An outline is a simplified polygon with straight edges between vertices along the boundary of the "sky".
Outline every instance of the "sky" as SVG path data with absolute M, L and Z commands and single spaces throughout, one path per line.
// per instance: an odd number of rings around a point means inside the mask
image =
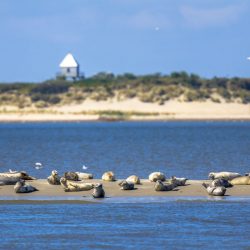
M 0 48 L 1 52 L 0 69 L 0 82 L 38 82 L 54 78 L 59 69 L 59 64 L 67 53 L 71 52 L 80 64 L 80 71 L 87 76 L 91 76 L 99 72 L 111 72 L 118 74 L 129 72 L 139 75 L 156 73 L 169 74 L 174 71 L 184 71 L 208 78 L 216 76 L 221 77 L 250 77 L 250 60 L 245 59 L 250 56 L 250 0 L 244 0 L 62 0 L 0 0 Z

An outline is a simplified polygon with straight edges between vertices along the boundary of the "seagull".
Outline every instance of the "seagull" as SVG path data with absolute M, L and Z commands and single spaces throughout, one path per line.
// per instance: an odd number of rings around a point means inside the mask
M 84 164 L 82 167 L 83 171 L 84 170 L 88 169 L 88 166 L 87 168 Z
M 35 169 L 37 169 L 38 170 L 43 168 L 42 163 L 37 162 L 36 164 L 35 162 Z
M 247 57 L 247 60 L 250 60 L 250 57 Z
M 9 173 L 13 173 L 11 174 L 16 173 L 19 171 L 9 169 Z

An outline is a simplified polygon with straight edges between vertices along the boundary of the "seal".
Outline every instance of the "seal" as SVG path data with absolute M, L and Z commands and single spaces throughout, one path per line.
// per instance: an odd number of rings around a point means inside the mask
M 175 183 L 177 187 L 178 186 L 185 186 L 185 184 L 188 179 L 186 178 L 178 178 L 174 176 L 172 176 L 171 179 L 172 183 Z
M 65 172 L 63 177 L 67 180 L 75 181 L 79 181 L 79 177 L 77 173 L 75 172 Z
M 233 185 L 250 185 L 250 176 L 243 176 L 235 178 L 229 182 Z
M 93 179 L 93 174 L 89 173 L 77 172 L 76 173 L 78 176 L 80 180 L 91 179 Z
M 105 172 L 102 176 L 102 180 L 107 181 L 115 181 L 115 176 L 113 172 L 111 171 L 107 171 L 109 172 Z
M 62 177 L 60 180 L 60 182 L 63 187 L 65 192 L 72 192 L 83 191 L 87 191 L 93 189 L 94 185 L 95 184 L 89 183 L 87 183 L 67 180 L 66 178 Z
M 135 175 L 133 175 L 129 176 L 126 180 L 128 182 L 135 184 L 141 184 L 139 177 Z
M 21 178 L 19 177 L 1 176 L 0 177 L 0 181 L 2 184 L 3 185 L 15 185 L 17 182 L 21 180 Z
M 134 190 L 134 183 L 129 182 L 125 180 L 124 180 L 118 184 L 121 188 L 119 189 L 124 190 Z
M 228 188 L 233 186 L 229 181 L 223 178 L 221 178 L 213 180 L 210 186 L 213 187 L 223 187 Z
M 209 173 L 208 177 L 213 180 L 216 179 L 223 178 L 227 180 L 231 180 L 237 177 L 240 177 L 241 175 L 241 174 L 233 172 L 212 172 L 210 173 Z
M 103 188 L 103 185 L 101 183 L 97 183 L 94 187 L 93 193 L 92 194 L 93 198 L 104 198 L 105 196 L 105 192 Z
M 17 193 L 28 193 L 32 192 L 37 191 L 39 190 L 34 187 L 28 184 L 25 184 L 25 180 L 22 180 L 22 179 L 16 183 L 14 187 L 14 191 Z
M 155 185 L 154 187 L 155 191 L 170 191 L 174 189 L 177 185 L 174 183 L 163 183 L 162 181 L 158 180 L 157 180 Z
M 17 178 L 25 180 L 35 180 L 36 178 L 31 176 L 27 173 L 25 171 L 21 171 L 19 172 L 15 171 L 13 172 L 8 172 L 0 173 L 0 179 L 1 177 L 5 178 L 3 177 L 8 177 Z
M 152 182 L 156 182 L 157 180 L 164 181 L 166 180 L 166 178 L 164 174 L 160 172 L 154 172 L 149 175 L 149 180 Z
M 212 186 L 208 184 L 202 183 L 202 186 L 205 187 L 209 195 L 214 196 L 224 196 L 224 195 L 226 192 L 226 188 L 222 186 L 214 187 L 212 187 Z
M 47 180 L 49 184 L 54 185 L 60 185 L 60 177 L 58 176 L 58 172 L 55 170 L 53 170 L 51 174 L 52 175 L 48 177 Z

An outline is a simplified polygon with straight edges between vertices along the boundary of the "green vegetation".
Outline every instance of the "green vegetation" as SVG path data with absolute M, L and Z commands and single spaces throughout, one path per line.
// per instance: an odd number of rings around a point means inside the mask
M 167 100 L 176 99 L 187 102 L 210 100 L 217 103 L 224 101 L 229 102 L 240 102 L 246 104 L 250 103 L 250 78 L 221 78 L 215 77 L 211 79 L 206 79 L 194 74 L 189 74 L 185 72 L 174 72 L 169 75 L 162 75 L 159 73 L 147 75 L 139 76 L 130 73 L 126 73 L 122 75 L 115 75 L 111 73 L 100 72 L 94 76 L 74 82 L 67 81 L 62 78 L 54 79 L 41 83 L 26 83 L 0 84 L 0 105 L 15 105 L 20 108 L 30 107 L 33 106 L 39 108 L 49 107 L 55 105 L 62 105 L 72 103 L 80 103 L 87 99 L 98 101 L 104 101 L 115 97 L 119 100 L 137 98 L 143 102 L 157 103 L 162 106 Z M 116 116 L 124 116 L 124 114 L 116 114 Z

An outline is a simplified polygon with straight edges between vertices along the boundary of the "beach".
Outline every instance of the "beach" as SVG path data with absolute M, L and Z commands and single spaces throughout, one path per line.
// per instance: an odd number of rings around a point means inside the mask
M 120 120 L 186 120 L 246 120 L 250 119 L 250 105 L 235 102 L 229 103 L 225 102 L 217 103 L 211 101 L 197 102 L 181 102 L 177 100 L 171 100 L 162 105 L 155 103 L 148 103 L 140 101 L 136 98 L 119 101 L 116 99 L 110 99 L 106 101 L 100 101 L 86 100 L 80 104 L 75 103 L 64 105 L 56 105 L 49 107 L 40 109 L 31 107 L 21 109 L 15 106 L 0 106 L 0 122 L 45 121 L 92 121 L 109 119 Z
M 209 180 L 188 180 L 185 186 L 177 186 L 174 190 L 170 191 L 155 191 L 154 188 L 155 183 L 145 179 L 141 180 L 141 185 L 135 185 L 135 190 L 121 190 L 118 184 L 121 180 L 110 182 L 103 181 L 99 179 L 93 179 L 91 180 L 86 180 L 83 182 L 94 183 L 103 183 L 103 187 L 105 191 L 106 197 L 112 201 L 112 198 L 127 197 L 135 198 L 148 197 L 210 197 L 207 193 L 205 188 L 201 184 L 204 182 L 209 183 Z M 54 201 L 55 203 L 60 201 L 71 202 L 75 201 L 76 202 L 90 202 L 89 198 L 92 198 L 91 194 L 92 190 L 88 191 L 70 192 L 64 192 L 62 185 L 51 185 L 44 179 L 39 179 L 41 180 L 27 181 L 26 182 L 36 187 L 39 191 L 23 194 L 17 194 L 14 192 L 13 185 L 6 185 L 0 187 L 0 199 L 2 203 L 7 202 L 12 202 L 21 203 L 28 199 L 29 200 L 33 200 L 34 204 L 37 200 L 37 202 L 46 200 L 52 202 Z M 227 189 L 226 196 L 243 197 L 250 197 L 250 185 L 238 185 Z

